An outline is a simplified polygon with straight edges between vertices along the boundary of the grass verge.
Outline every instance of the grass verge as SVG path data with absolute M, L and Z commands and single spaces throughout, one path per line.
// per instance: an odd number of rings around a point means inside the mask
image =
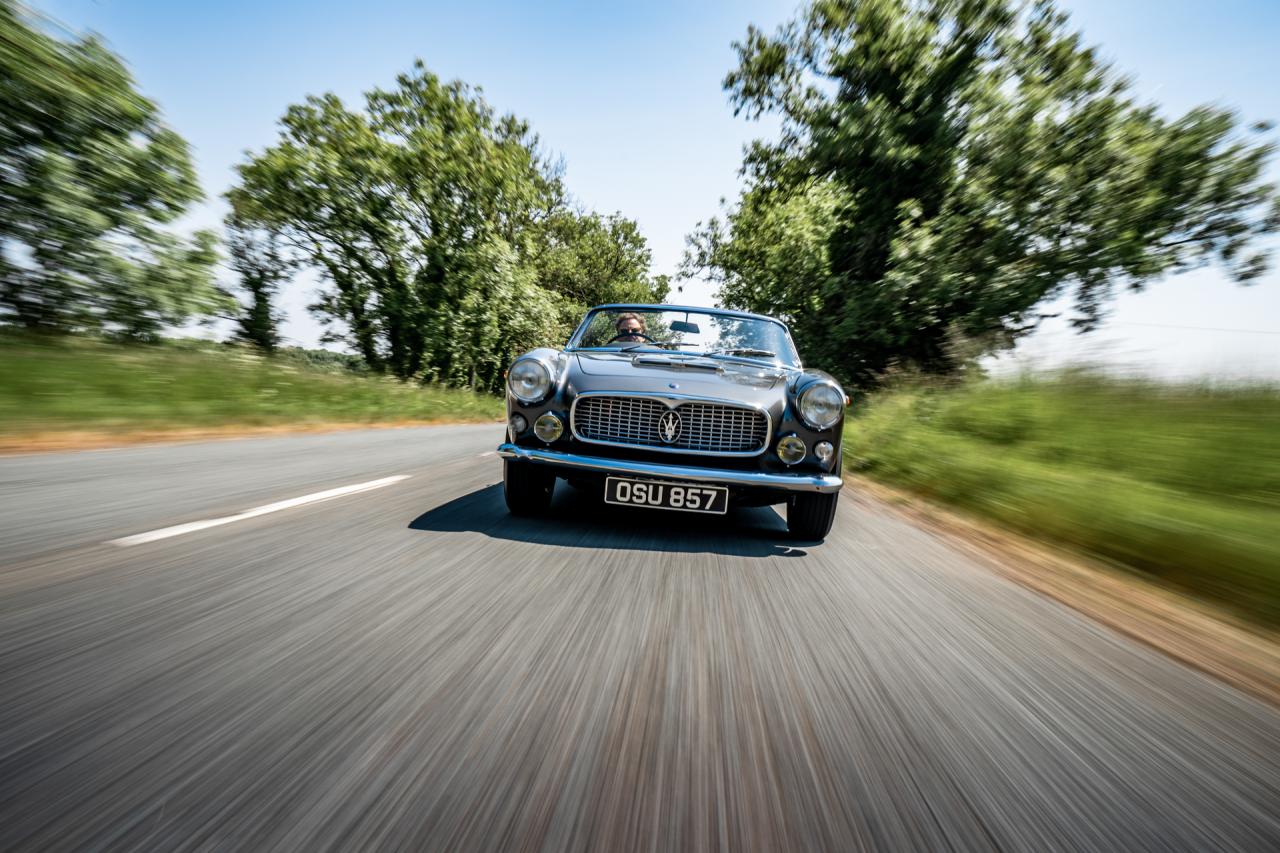
M 874 396 L 847 425 L 845 459 L 851 469 L 995 521 L 1009 528 L 1138 570 L 1172 586 L 1223 603 L 1249 618 L 1280 625 L 1280 391 L 1273 387 L 1163 385 L 1076 372 L 946 386 L 912 385 Z
M 337 359 L 327 366 L 306 353 L 286 353 L 269 359 L 243 348 L 184 341 L 142 346 L 123 346 L 86 338 L 41 338 L 0 336 L 0 442 L 12 449 L 65 434 L 129 437 L 142 434 L 152 437 L 168 432 L 195 434 L 261 428 L 314 428 L 329 424 L 353 425 L 453 421 L 488 421 L 502 418 L 503 402 L 495 397 L 462 390 L 410 384 L 380 377 L 356 375 Z

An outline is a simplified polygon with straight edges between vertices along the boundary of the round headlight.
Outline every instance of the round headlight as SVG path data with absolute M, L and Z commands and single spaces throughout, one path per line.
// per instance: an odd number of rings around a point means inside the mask
M 803 440 L 796 436 L 785 436 L 777 444 L 776 451 L 779 458 L 786 464 L 791 465 L 799 462 L 804 459 L 807 449 Z
M 516 362 L 511 368 L 508 374 L 508 387 L 512 394 L 523 402 L 530 403 L 538 402 L 545 398 L 552 385 L 550 371 L 542 362 L 532 359 L 525 359 Z
M 511 416 L 509 423 L 510 425 L 511 437 L 513 440 L 519 435 L 524 432 L 528 425 L 527 420 L 523 415 L 516 413 Z
M 563 433 L 563 424 L 557 416 L 548 412 L 540 416 L 534 423 L 534 431 L 538 438 L 547 443 L 551 443 L 558 439 Z
M 844 405 L 844 394 L 835 384 L 828 382 L 820 382 L 811 386 L 800 395 L 798 408 L 801 416 L 808 425 L 817 430 L 825 430 L 835 425 L 840 419 Z
M 824 464 L 830 464 L 835 452 L 832 442 L 823 441 L 817 443 L 814 448 L 814 455 Z

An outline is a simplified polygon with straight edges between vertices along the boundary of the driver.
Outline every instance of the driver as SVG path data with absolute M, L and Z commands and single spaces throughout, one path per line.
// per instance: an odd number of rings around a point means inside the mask
M 615 327 L 617 334 L 611 342 L 642 342 L 648 340 L 645 330 L 645 324 L 642 318 L 634 313 L 622 313 L 615 321 Z

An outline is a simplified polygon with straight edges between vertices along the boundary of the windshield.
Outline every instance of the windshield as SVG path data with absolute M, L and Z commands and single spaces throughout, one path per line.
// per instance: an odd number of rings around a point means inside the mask
M 731 356 L 798 366 L 799 360 L 788 334 L 782 324 L 764 319 L 747 318 L 706 311 L 666 310 L 643 308 L 613 308 L 592 310 L 569 345 L 569 349 L 636 352 L 641 351 L 667 351 L 695 355 Z

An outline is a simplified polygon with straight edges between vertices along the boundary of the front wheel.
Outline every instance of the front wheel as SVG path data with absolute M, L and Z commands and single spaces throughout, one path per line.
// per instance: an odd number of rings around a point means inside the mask
M 815 541 L 824 539 L 830 531 L 834 521 L 839 493 L 806 493 L 793 494 L 788 500 L 787 517 L 788 530 L 794 539 Z
M 536 515 L 545 512 L 550 506 L 556 480 L 554 472 L 543 467 L 527 462 L 504 459 L 504 497 L 509 510 L 513 515 Z

